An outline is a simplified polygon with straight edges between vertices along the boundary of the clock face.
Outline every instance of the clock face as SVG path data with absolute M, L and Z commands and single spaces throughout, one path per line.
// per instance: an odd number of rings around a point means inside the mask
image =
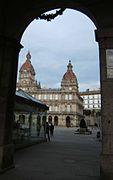
M 72 87 L 69 87 L 69 90 L 72 90 Z

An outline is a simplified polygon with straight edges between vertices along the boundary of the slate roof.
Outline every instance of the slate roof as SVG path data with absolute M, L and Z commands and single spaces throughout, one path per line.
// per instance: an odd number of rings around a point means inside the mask
M 34 112 L 40 111 L 39 110 L 39 109 L 42 110 L 49 110 L 49 107 L 47 105 L 40 101 L 36 99 L 27 93 L 22 90 L 18 90 L 17 92 L 16 90 L 15 97 L 15 110 L 18 111 Z

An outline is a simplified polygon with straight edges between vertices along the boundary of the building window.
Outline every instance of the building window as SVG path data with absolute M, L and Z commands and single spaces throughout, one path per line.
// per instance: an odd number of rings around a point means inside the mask
M 88 105 L 85 105 L 86 110 L 88 107 Z
M 68 94 L 65 95 L 65 100 L 68 100 Z
M 95 96 L 94 94 L 94 98 L 97 99 L 98 97 L 97 93 Z
M 89 99 L 92 99 L 94 97 L 91 95 L 89 95 Z
M 69 94 L 69 100 L 72 100 L 72 94 Z
M 52 100 L 52 94 L 50 94 L 50 100 Z
M 39 99 L 41 99 L 41 94 L 39 94 Z
M 98 103 L 98 100 L 94 100 L 94 103 Z
M 89 104 L 92 104 L 93 102 L 93 100 L 89 100 Z
M 98 108 L 98 105 L 96 104 L 93 106 L 96 108 Z
M 59 93 L 58 97 L 59 101 L 61 99 L 61 95 Z
M 47 95 L 45 93 L 44 96 L 44 100 L 47 99 Z
M 55 106 L 55 111 L 58 111 L 58 106 Z
M 58 94 L 55 95 L 55 100 L 58 100 Z
M 84 100 L 84 104 L 88 104 L 88 100 Z
M 70 112 L 70 108 L 71 109 L 69 104 L 68 106 L 67 104 L 67 111 Z
M 89 108 L 93 108 L 93 104 L 92 106 L 90 103 Z
M 88 99 L 88 96 L 84 96 L 84 99 Z

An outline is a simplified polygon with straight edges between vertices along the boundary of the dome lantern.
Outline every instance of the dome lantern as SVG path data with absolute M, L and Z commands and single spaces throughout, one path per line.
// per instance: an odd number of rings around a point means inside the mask
M 26 56 L 27 60 L 25 61 L 29 61 L 31 64 L 30 58 L 31 60 L 31 55 L 29 50 Z
M 67 65 L 67 69 L 68 71 L 72 71 L 73 65 L 72 67 L 71 60 L 69 60 L 69 64 Z
M 69 60 L 69 62 L 67 66 L 67 70 L 66 73 L 64 73 L 61 83 L 61 87 L 63 88 L 66 87 L 64 88 L 71 87 L 75 87 L 75 89 L 78 89 L 78 85 L 77 78 L 75 74 L 72 69 L 73 67 L 72 63 L 71 65 L 71 60 Z

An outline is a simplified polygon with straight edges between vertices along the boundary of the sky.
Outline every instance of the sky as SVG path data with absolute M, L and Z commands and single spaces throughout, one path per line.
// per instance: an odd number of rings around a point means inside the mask
M 31 22 L 25 31 L 21 39 L 21 43 L 23 47 L 20 52 L 19 56 L 18 71 L 26 59 L 26 55 L 30 50 L 31 56 L 31 62 L 35 70 L 36 74 L 36 80 L 41 83 L 41 87 L 50 88 L 60 88 L 61 81 L 64 74 L 67 70 L 67 66 L 70 59 L 73 66 L 73 70 L 77 77 L 79 89 L 79 91 L 84 91 L 87 89 L 93 90 L 94 89 L 98 89 L 100 86 L 99 58 L 98 44 L 95 40 L 95 30 L 96 28 L 93 22 L 85 15 L 81 12 L 69 9 L 66 9 L 62 16 L 58 16 L 53 20 L 48 22 L 48 21 L 38 19 Z

